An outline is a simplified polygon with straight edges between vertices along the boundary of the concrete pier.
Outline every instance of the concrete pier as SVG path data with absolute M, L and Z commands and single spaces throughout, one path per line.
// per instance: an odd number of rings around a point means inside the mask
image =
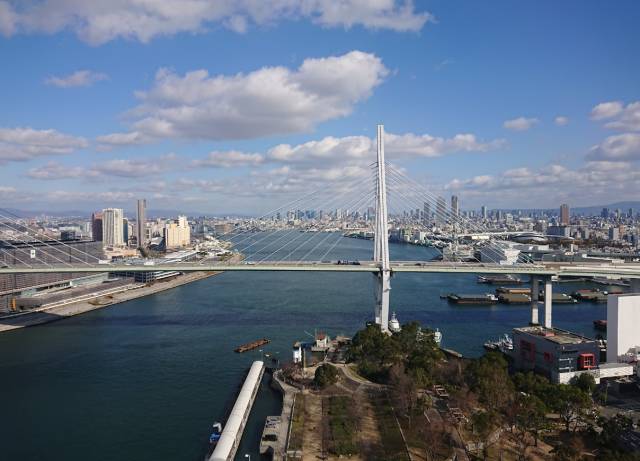
M 531 281 L 531 316 L 530 325 L 539 325 L 539 311 L 538 307 L 539 299 L 539 282 L 538 277 L 532 276 Z
M 553 297 L 552 290 L 552 282 L 551 278 L 547 278 L 545 281 L 544 302 L 545 306 L 544 311 L 544 324 L 545 328 L 552 328 L 552 301 Z
M 235 457 L 244 429 L 257 394 L 264 371 L 264 362 L 260 361 L 255 361 L 252 365 L 229 416 L 223 428 L 222 434 L 209 460 L 210 461 L 232 461 Z

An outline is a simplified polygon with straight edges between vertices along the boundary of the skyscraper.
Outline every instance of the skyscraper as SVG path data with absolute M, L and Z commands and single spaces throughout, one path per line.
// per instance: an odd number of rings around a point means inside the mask
M 567 204 L 562 204 L 560 207 L 560 225 L 569 225 L 570 221 L 570 212 L 569 205 Z
M 123 225 L 124 227 L 123 218 L 123 209 L 109 208 L 103 210 L 102 214 L 103 216 L 103 240 L 104 246 L 123 246 L 124 244 Z
M 138 248 L 144 248 L 146 244 L 146 199 L 139 199 L 137 202 L 137 213 L 136 230 L 137 244 Z
M 483 220 L 486 220 L 488 216 L 487 213 L 487 207 L 484 205 L 482 205 L 481 208 L 481 216 Z
M 442 224 L 447 221 L 446 220 L 446 201 L 444 197 L 440 196 L 438 196 L 436 204 L 436 220 L 438 223 Z
M 459 215 L 459 201 L 457 196 L 452 194 L 451 199 L 451 212 L 454 217 L 460 216 Z
M 94 212 L 92 215 L 91 225 L 92 235 L 92 239 L 95 241 L 103 241 L 103 216 L 102 212 Z
M 423 220 L 423 224 L 426 226 L 430 225 L 431 221 L 431 211 L 430 204 L 427 202 L 423 202 L 423 217 L 422 215 Z
M 129 223 L 127 218 L 123 218 L 123 243 L 128 246 L 129 238 Z

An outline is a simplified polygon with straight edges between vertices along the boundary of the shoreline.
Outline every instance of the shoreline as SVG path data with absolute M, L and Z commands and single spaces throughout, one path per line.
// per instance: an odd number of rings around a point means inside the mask
M 164 281 L 158 281 L 150 286 L 142 285 L 137 287 L 125 286 L 122 290 L 108 295 L 112 297 L 107 302 L 94 304 L 90 302 L 104 298 L 104 294 L 97 294 L 89 300 L 82 300 L 59 306 L 45 308 L 32 312 L 24 312 L 16 316 L 0 318 L 0 333 L 53 322 L 107 307 L 158 293 L 223 273 L 221 270 L 216 272 L 197 272 L 179 275 L 172 279 Z

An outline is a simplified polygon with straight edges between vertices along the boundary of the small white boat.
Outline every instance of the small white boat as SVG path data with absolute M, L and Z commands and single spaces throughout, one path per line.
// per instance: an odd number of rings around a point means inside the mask
M 437 327 L 434 333 L 434 340 L 437 345 L 440 346 L 442 341 L 442 334 Z
M 401 331 L 401 327 L 394 311 L 389 322 L 389 330 L 393 333 L 397 333 Z

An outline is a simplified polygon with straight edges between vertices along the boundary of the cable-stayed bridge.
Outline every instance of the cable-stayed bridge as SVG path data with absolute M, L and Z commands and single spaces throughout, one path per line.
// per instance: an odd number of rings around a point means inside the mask
M 434 273 L 525 274 L 535 279 L 569 276 L 582 277 L 589 276 L 640 279 L 640 263 L 609 263 L 585 261 L 564 263 L 534 261 L 525 251 L 518 250 L 508 239 L 514 232 L 492 228 L 486 222 L 463 217 L 455 207 L 448 208 L 445 200 L 408 176 L 398 167 L 385 161 L 383 126 L 379 124 L 377 136 L 377 159 L 372 163 L 370 175 L 345 169 L 344 179 L 331 188 L 321 186 L 257 218 L 243 220 L 230 231 L 217 237 L 234 251 L 233 257 L 225 261 L 210 257 L 204 252 L 188 261 L 154 258 L 105 261 L 100 255 L 85 248 L 52 238 L 43 231 L 0 208 L 0 228 L 13 237 L 0 245 L 0 274 L 34 274 L 172 272 L 214 271 L 233 271 L 368 272 L 374 274 L 375 318 L 384 331 L 388 328 L 390 286 L 392 273 Z M 410 230 L 441 249 L 442 256 L 437 260 L 393 261 L 389 251 L 390 227 L 398 236 Z M 348 234 L 356 232 L 373 240 L 373 257 L 354 259 L 340 253 L 339 247 Z M 283 219 L 282 214 L 291 215 L 292 211 L 310 210 L 311 219 L 298 220 L 295 214 Z M 458 243 L 463 238 L 472 243 Z M 480 262 L 473 258 L 480 253 Z

